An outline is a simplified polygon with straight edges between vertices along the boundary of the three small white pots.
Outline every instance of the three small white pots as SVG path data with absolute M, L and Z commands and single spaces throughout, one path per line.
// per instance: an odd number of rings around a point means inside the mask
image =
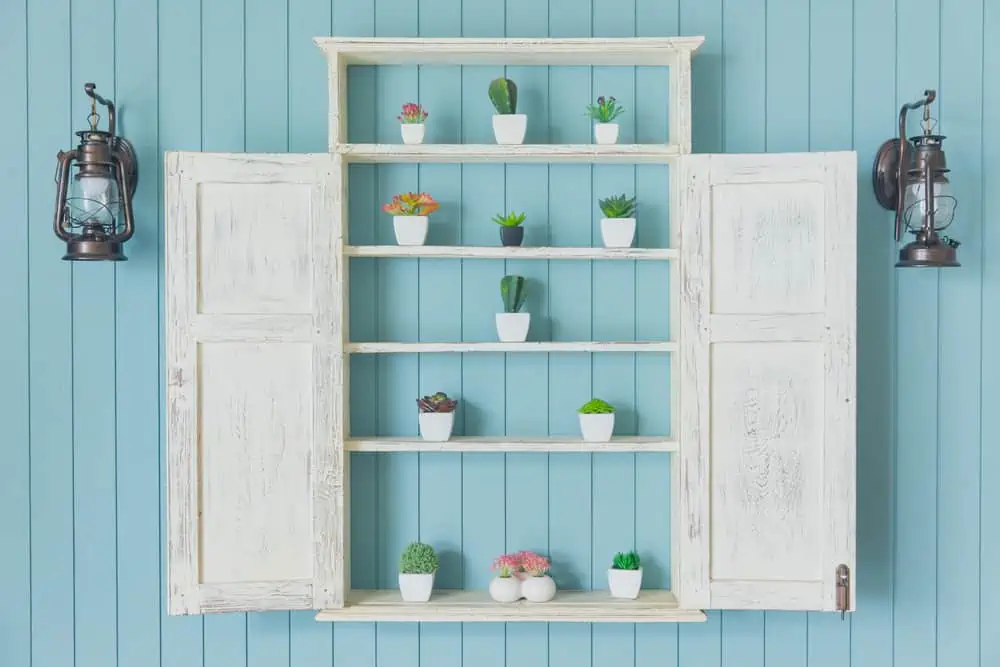
M 424 441 L 437 442 L 444 442 L 450 439 L 453 431 L 455 414 L 453 410 L 452 412 L 441 412 L 419 413 L 419 429 L 421 437 Z
M 424 245 L 427 236 L 429 219 L 427 215 L 421 216 L 407 216 L 397 215 L 393 217 L 393 224 L 395 236 L 398 245 L 403 246 L 417 246 Z
M 425 602 L 429 601 L 433 588 L 435 574 L 411 574 L 399 573 L 398 578 L 399 586 L 402 599 L 406 602 Z
M 526 132 L 527 120 L 527 114 L 495 114 L 492 118 L 492 122 L 496 143 L 502 145 L 516 145 L 523 144 Z
M 578 414 L 582 437 L 586 442 L 608 442 L 611 440 L 614 428 L 615 418 L 615 413 L 593 414 L 585 414 Z
M 521 582 L 517 577 L 512 576 L 508 577 L 495 577 L 490 581 L 489 588 L 489 593 L 493 600 L 502 603 L 510 603 L 515 602 L 521 598 Z
M 530 313 L 496 313 L 496 326 L 499 339 L 502 342 L 522 342 L 526 341 L 527 336 L 530 324 Z
M 598 122 L 594 124 L 594 136 L 596 144 L 603 145 L 611 145 L 618 143 L 619 133 L 619 124 L 610 122 L 606 123 Z
M 612 568 L 608 570 L 608 578 L 611 597 L 627 599 L 636 599 L 640 591 L 642 579 L 642 568 L 635 570 L 630 570 L 616 569 Z
M 636 228 L 636 218 L 601 218 L 601 233 L 604 246 L 608 248 L 626 248 L 631 247 L 634 239 Z
M 413 145 L 423 143 L 425 135 L 425 125 L 422 123 L 402 123 L 400 126 L 403 143 Z

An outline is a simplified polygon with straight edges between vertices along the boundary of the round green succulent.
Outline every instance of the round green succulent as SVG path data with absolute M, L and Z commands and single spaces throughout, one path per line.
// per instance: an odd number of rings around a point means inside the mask
M 439 568 L 439 559 L 433 548 L 429 545 L 419 542 L 413 542 L 406 547 L 401 555 L 399 569 L 400 573 L 407 574 L 433 574 Z
M 616 409 L 613 405 L 599 398 L 593 398 L 578 409 L 579 414 L 611 414 L 615 413 Z

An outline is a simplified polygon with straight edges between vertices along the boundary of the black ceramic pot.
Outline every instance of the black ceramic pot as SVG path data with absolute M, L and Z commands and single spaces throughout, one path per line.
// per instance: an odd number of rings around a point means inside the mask
M 503 226 L 500 229 L 500 237 L 503 246 L 520 246 L 523 240 L 524 228 L 520 226 L 509 227 Z

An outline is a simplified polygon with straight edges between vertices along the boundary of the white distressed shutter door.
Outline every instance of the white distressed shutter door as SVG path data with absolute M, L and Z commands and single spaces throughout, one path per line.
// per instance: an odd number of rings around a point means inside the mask
M 166 154 L 168 482 L 168 610 L 173 614 L 272 609 L 305 609 L 342 606 L 344 593 L 343 370 L 341 228 L 341 161 L 332 155 Z
M 685 608 L 835 610 L 837 605 L 836 571 L 842 563 L 855 571 L 856 154 L 852 153 L 804 153 L 800 154 L 696 155 L 681 159 L 681 383 L 680 468 L 682 529 L 679 596 Z

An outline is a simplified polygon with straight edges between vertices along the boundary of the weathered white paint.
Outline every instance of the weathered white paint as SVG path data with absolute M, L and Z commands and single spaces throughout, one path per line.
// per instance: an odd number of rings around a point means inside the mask
M 386 245 L 382 246 L 347 246 L 344 251 L 348 256 L 365 257 L 411 257 L 434 258 L 526 259 L 547 259 L 554 260 L 571 259 L 594 260 L 670 260 L 678 258 L 678 250 L 671 248 L 624 248 L 578 247 L 446 246 L 409 246 Z
M 346 346 L 349 353 L 425 353 L 448 352 L 639 352 L 672 352 L 678 348 L 674 342 L 571 342 L 548 341 L 546 342 L 469 342 L 447 343 L 423 342 L 373 342 L 351 343 Z
M 558 591 L 554 599 L 544 603 L 533 603 L 523 600 L 512 603 L 499 603 L 492 600 L 487 591 L 435 590 L 429 603 L 402 603 L 398 590 L 355 590 L 350 593 L 346 606 L 341 609 L 321 611 L 315 618 L 320 621 L 394 621 L 449 622 L 621 622 L 635 623 L 656 622 L 701 622 L 707 617 L 700 611 L 679 609 L 676 598 L 670 591 L 644 590 L 636 600 L 612 598 L 608 591 Z
M 680 56 L 693 54 L 701 45 L 705 37 L 621 38 L 560 38 L 526 39 L 470 38 L 367 38 L 317 37 L 314 41 L 329 57 L 334 53 L 344 58 L 348 65 L 450 64 L 475 65 L 652 65 L 669 66 L 675 64 Z
M 334 157 L 327 155 L 266 156 L 170 153 L 166 154 L 168 449 L 168 588 L 170 613 L 263 609 L 300 609 L 339 606 L 344 599 L 343 537 L 343 463 L 343 431 L 336 428 L 342 413 L 343 336 L 341 326 L 340 249 L 339 191 L 334 186 Z M 299 240 L 281 240 L 290 226 Z
M 394 144 L 342 144 L 331 148 L 350 162 L 379 163 L 409 163 L 413 162 L 458 163 L 504 162 L 511 163 L 606 163 L 629 164 L 651 163 L 656 164 L 670 163 L 681 154 L 681 147 L 672 144 L 631 144 L 609 145 L 585 144 L 534 144 L 512 145 L 486 144 L 424 144 L 416 145 Z
M 691 154 L 692 118 L 691 89 L 691 60 L 695 50 L 684 50 L 678 52 L 673 63 L 669 69 L 669 97 L 668 102 L 669 142 L 677 146 L 681 154 Z
M 547 438 L 515 439 L 502 437 L 454 436 L 449 441 L 433 442 L 415 438 L 397 437 L 350 439 L 344 444 L 349 451 L 374 451 L 397 452 L 407 451 L 464 452 L 677 452 L 677 443 L 669 438 L 642 436 L 619 436 L 608 442 L 590 442 L 580 439 L 555 436 Z
M 678 593 L 683 607 L 833 610 L 836 606 L 835 571 L 841 562 L 854 569 L 855 354 L 856 160 L 854 153 L 735 156 L 690 156 L 682 161 L 684 184 L 681 207 L 681 408 L 680 443 L 681 524 Z

